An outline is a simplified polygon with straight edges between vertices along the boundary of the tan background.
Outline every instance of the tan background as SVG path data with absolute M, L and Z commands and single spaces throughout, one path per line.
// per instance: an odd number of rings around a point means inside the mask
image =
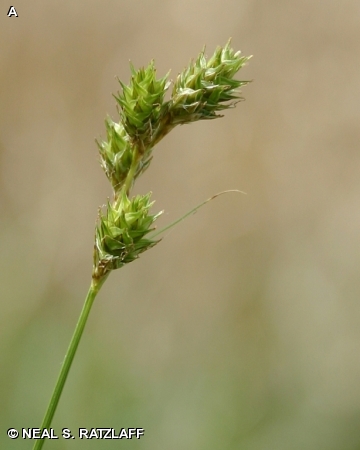
M 94 307 L 52 427 L 59 435 L 61 428 L 96 427 L 144 427 L 146 435 L 139 441 L 51 441 L 46 449 L 249 450 L 355 450 L 360 448 L 360 309 L 360 208 L 359 106 L 360 102 L 360 3 L 356 1 L 211 1 L 198 0 L 142 1 L 16 1 L 18 19 L 6 17 L 9 4 L 1 3 L 0 22 L 0 147 L 0 288 L 1 310 L 0 345 L 1 380 L 0 397 L 1 449 L 30 449 L 31 442 L 6 438 L 8 427 L 38 427 L 43 414 L 90 281 L 94 223 L 98 208 L 110 193 L 110 186 L 100 168 L 94 138 L 105 134 L 103 120 L 107 113 L 117 117 L 112 95 L 118 88 L 115 75 L 128 82 L 130 58 L 137 67 L 155 58 L 160 77 L 170 68 L 174 77 L 206 43 L 209 54 L 231 36 L 234 47 L 254 56 L 240 78 L 256 80 L 242 91 L 247 100 L 218 120 L 176 128 L 156 149 L 152 166 L 138 182 L 136 192 L 152 190 L 157 209 L 165 209 L 164 225 L 220 189 L 237 188 L 248 192 L 247 196 L 232 194 L 216 200 L 171 232 L 162 243 L 126 268 L 111 275 Z

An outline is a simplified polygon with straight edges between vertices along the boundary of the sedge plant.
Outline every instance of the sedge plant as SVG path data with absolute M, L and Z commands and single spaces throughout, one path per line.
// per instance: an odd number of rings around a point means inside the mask
M 131 191 L 135 181 L 150 165 L 154 146 L 176 126 L 203 120 L 222 117 L 219 112 L 233 107 L 240 99 L 240 88 L 250 82 L 237 80 L 234 77 L 250 58 L 231 48 L 230 41 L 223 47 L 218 47 L 210 58 L 205 57 L 205 49 L 179 74 L 173 84 L 170 99 L 165 101 L 165 95 L 171 84 L 167 75 L 157 79 L 154 60 L 145 68 L 135 69 L 131 64 L 131 80 L 127 86 L 119 80 L 121 90 L 114 96 L 118 106 L 119 120 L 114 122 L 109 116 L 105 119 L 106 139 L 97 141 L 101 165 L 112 187 L 112 197 L 104 208 L 100 208 L 96 225 L 91 284 L 61 368 L 60 373 L 40 429 L 47 430 L 50 426 L 95 298 L 110 273 L 137 259 L 142 253 L 157 244 L 159 235 L 200 207 L 215 196 L 194 208 L 175 222 L 155 233 L 154 223 L 163 211 L 152 215 L 150 211 L 153 203 L 150 192 L 144 195 L 131 196 Z M 33 450 L 40 450 L 43 446 L 45 437 L 36 441 Z

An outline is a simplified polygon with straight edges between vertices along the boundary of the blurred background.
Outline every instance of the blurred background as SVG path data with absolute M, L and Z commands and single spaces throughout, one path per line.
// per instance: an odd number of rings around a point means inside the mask
M 360 450 L 360 308 L 360 153 L 359 1 L 327 1 L 193 0 L 145 1 L 16 1 L 17 18 L 6 17 L 10 5 L 2 2 L 0 32 L 0 205 L 0 302 L 0 377 L 0 449 L 30 449 L 33 442 L 6 438 L 7 428 L 39 427 L 90 282 L 94 228 L 98 208 L 112 192 L 99 164 L 95 138 L 104 137 L 105 114 L 117 117 L 113 94 L 119 89 L 115 76 L 128 83 L 130 59 L 138 68 L 154 58 L 161 77 L 171 68 L 174 78 L 206 43 L 208 56 L 232 36 L 232 46 L 254 56 L 238 77 L 255 81 L 243 89 L 244 101 L 222 119 L 178 127 L 156 147 L 151 167 L 136 183 L 135 193 L 154 192 L 155 210 L 166 210 L 159 226 L 165 225 L 221 189 L 241 189 L 248 195 L 222 195 L 170 232 L 162 242 L 131 265 L 111 275 L 96 300 L 53 423 L 57 435 L 65 426 L 76 432 L 77 427 L 144 427 L 146 435 L 140 440 L 53 440 L 44 447 L 55 450 L 87 449 L 252 450 Z

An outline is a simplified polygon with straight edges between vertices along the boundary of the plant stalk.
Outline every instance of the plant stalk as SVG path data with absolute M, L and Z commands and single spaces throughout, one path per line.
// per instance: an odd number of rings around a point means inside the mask
M 93 303 L 99 291 L 107 276 L 105 276 L 100 279 L 93 279 L 88 292 L 81 312 L 73 335 L 67 351 L 50 401 L 41 426 L 41 430 L 49 429 L 63 390 L 71 366 L 83 332 Z M 43 438 L 36 441 L 33 447 L 33 450 L 41 450 L 46 438 Z
M 124 189 L 127 195 L 129 195 L 130 190 L 134 182 L 134 178 L 139 159 L 138 152 L 138 151 L 135 145 L 134 149 L 131 166 L 125 180 L 124 185 Z

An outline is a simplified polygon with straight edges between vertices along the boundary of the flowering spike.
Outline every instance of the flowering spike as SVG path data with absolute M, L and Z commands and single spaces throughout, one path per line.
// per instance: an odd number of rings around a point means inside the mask
M 229 42 L 223 47 L 218 47 L 210 58 L 205 57 L 205 47 L 197 58 L 179 74 L 174 83 L 170 100 L 165 102 L 164 97 L 169 85 L 168 74 L 157 80 L 154 60 L 147 66 L 137 70 L 130 63 L 131 77 L 130 82 L 127 86 L 118 79 L 122 91 L 114 96 L 119 108 L 120 119 L 118 123 L 114 122 L 108 117 L 105 122 L 107 139 L 98 143 L 101 164 L 114 190 L 114 202 L 108 203 L 105 213 L 100 212 L 96 229 L 94 259 L 94 277 L 99 277 L 136 259 L 142 252 L 156 244 L 157 241 L 145 238 L 153 223 L 159 215 L 150 215 L 150 194 L 133 197 L 130 201 L 128 196 L 136 178 L 148 168 L 152 159 L 152 151 L 155 144 L 177 125 L 205 119 L 213 119 L 221 116 L 217 112 L 233 107 L 237 101 L 241 100 L 239 88 L 249 82 L 234 79 L 235 75 L 251 57 L 243 57 L 232 49 Z
M 251 57 L 241 57 L 241 52 L 235 52 L 229 46 L 230 40 L 224 48 L 218 47 L 210 59 L 206 60 L 204 51 L 199 54 L 198 58 L 190 63 L 189 67 L 185 68 L 178 76 L 175 82 L 172 93 L 172 108 L 173 122 L 177 124 L 189 123 L 195 121 L 205 119 L 211 119 L 221 117 L 216 112 L 230 108 L 234 106 L 236 102 L 242 99 L 239 95 L 240 92 L 238 88 L 249 83 L 249 81 L 241 81 L 233 79 L 234 75 L 240 70 Z
M 130 83 L 127 87 L 121 83 L 122 91 L 115 98 L 121 109 L 121 120 L 127 133 L 134 142 L 142 141 L 144 149 L 151 143 L 153 132 L 158 128 L 160 119 L 162 114 L 162 107 L 165 93 L 169 85 L 167 81 L 168 75 L 160 79 L 156 79 L 156 70 L 154 65 L 154 61 L 151 61 L 148 67 L 139 69 L 137 72 L 131 64 L 131 71 L 132 75 Z
M 124 265 L 138 258 L 140 254 L 149 248 L 153 247 L 159 241 L 145 238 L 147 234 L 154 229 L 152 225 L 162 212 L 154 215 L 150 215 L 149 211 L 154 202 L 150 201 L 151 192 L 145 195 L 137 195 L 130 200 L 124 191 L 121 196 L 112 204 L 108 202 L 105 213 L 99 212 L 99 219 L 96 227 L 94 255 L 94 268 L 93 277 L 97 279 L 102 277 L 112 270 L 120 268 Z

